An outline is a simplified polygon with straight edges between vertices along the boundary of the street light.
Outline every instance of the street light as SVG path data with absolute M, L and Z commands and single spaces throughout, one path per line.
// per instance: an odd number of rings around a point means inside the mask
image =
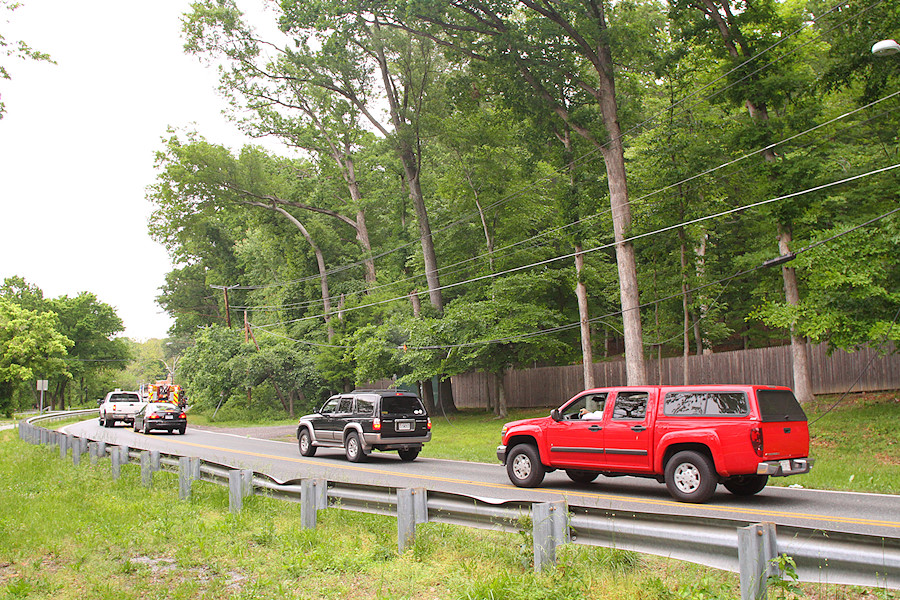
M 872 46 L 872 53 L 877 56 L 885 56 L 895 54 L 900 52 L 900 45 L 894 39 L 889 39 L 887 40 L 883 40 L 876 43 Z

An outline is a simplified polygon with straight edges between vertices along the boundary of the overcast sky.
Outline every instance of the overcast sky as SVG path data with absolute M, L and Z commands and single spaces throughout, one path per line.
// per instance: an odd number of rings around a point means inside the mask
M 127 336 L 138 339 L 164 337 L 171 322 L 154 301 L 171 265 L 165 249 L 151 240 L 146 229 L 151 206 L 145 198 L 146 187 L 154 181 L 153 157 L 168 127 L 194 128 L 212 142 L 238 147 L 247 142 L 220 112 L 226 103 L 216 94 L 216 73 L 182 51 L 179 16 L 189 9 L 189 0 L 156 0 L 152 2 L 130 2 L 119 0 L 24 0 L 24 6 L 13 12 L 0 9 L 0 27 L 7 41 L 23 40 L 34 49 L 50 54 L 57 65 L 1 58 L 13 79 L 0 81 L 6 114 L 0 122 L 0 215 L 3 225 L 0 237 L 0 280 L 17 274 L 44 290 L 45 297 L 72 296 L 87 290 L 115 308 L 125 324 Z

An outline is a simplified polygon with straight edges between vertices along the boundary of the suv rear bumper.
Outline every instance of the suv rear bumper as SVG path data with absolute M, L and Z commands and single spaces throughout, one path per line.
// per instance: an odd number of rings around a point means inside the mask
M 809 472 L 815 460 L 811 458 L 801 458 L 799 459 L 789 459 L 774 461 L 766 461 L 758 463 L 756 471 L 757 475 L 767 475 L 776 477 L 800 474 Z
M 430 432 L 423 436 L 397 437 L 391 437 L 378 433 L 367 433 L 363 434 L 363 443 L 366 448 L 376 448 L 384 450 L 391 450 L 412 447 L 420 447 L 431 440 L 431 434 Z

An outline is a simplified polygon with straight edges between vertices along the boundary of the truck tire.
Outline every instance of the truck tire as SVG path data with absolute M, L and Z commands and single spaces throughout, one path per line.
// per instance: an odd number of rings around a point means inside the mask
M 311 457 L 315 455 L 317 448 L 312 443 L 311 437 L 308 429 L 304 427 L 301 431 L 298 437 L 298 445 L 300 454 L 305 457 Z
M 542 482 L 545 475 L 545 469 L 540 460 L 538 450 L 534 445 L 527 443 L 515 445 L 508 455 L 506 466 L 509 479 L 515 486 L 528 488 L 537 487 Z
M 350 432 L 347 436 L 345 442 L 345 452 L 347 460 L 355 463 L 362 462 L 366 459 L 366 455 L 364 451 L 358 435 L 356 432 Z
M 754 495 L 763 490 L 767 486 L 768 475 L 745 475 L 729 478 L 723 482 L 724 487 L 730 492 L 735 495 L 745 497 Z
M 704 455 L 695 451 L 683 451 L 675 454 L 667 463 L 665 469 L 665 480 L 667 488 L 671 495 L 679 501 L 695 503 L 704 503 L 712 497 L 718 483 L 717 476 L 710 460 Z
M 566 469 L 566 474 L 573 482 L 580 483 L 589 483 L 594 481 L 600 474 L 600 473 L 592 471 L 573 469 Z

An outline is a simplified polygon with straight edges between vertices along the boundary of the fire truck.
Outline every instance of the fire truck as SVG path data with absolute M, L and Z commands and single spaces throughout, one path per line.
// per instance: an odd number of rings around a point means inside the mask
M 154 383 L 148 384 L 145 389 L 149 402 L 170 402 L 178 406 L 179 408 L 184 409 L 186 404 L 186 397 L 182 387 L 167 380 L 159 380 Z

